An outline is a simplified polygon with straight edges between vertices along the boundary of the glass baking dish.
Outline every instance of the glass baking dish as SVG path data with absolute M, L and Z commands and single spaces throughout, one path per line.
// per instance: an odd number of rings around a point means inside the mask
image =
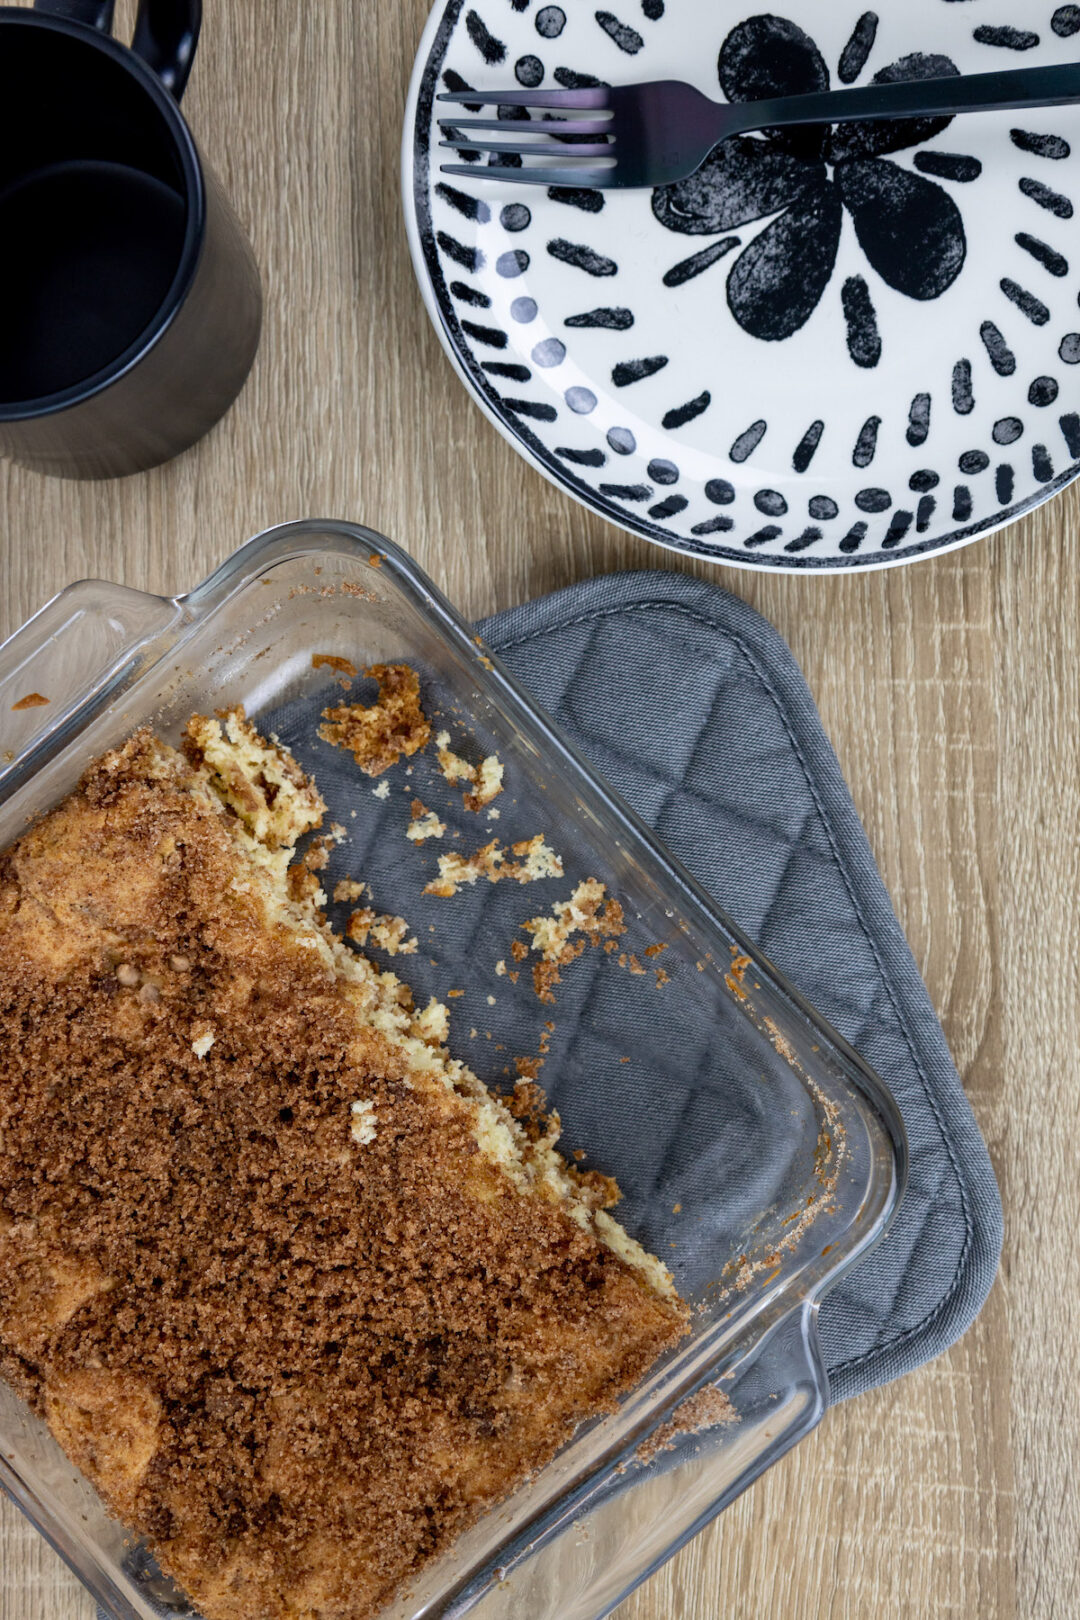
M 902 1121 L 884 1085 L 757 951 L 576 753 L 401 549 L 356 524 L 308 521 L 281 525 L 250 541 L 190 595 L 167 600 L 97 581 L 71 585 L 0 648 L 0 848 L 69 791 L 88 762 L 146 722 L 174 741 L 188 716 L 238 702 L 312 769 L 346 837 L 327 876 L 363 875 L 377 908 L 404 913 L 422 949 L 395 967 L 422 998 L 452 990 L 450 1047 L 495 1088 L 512 1083 L 514 1055 L 550 1049 L 540 1081 L 563 1118 L 565 1144 L 620 1181 L 622 1224 L 667 1262 L 692 1310 L 693 1330 L 609 1416 L 581 1427 L 553 1461 L 470 1531 L 385 1611 L 386 1620 L 469 1615 L 481 1620 L 599 1620 L 821 1419 L 828 1400 L 815 1323 L 822 1296 L 886 1232 L 902 1193 L 907 1157 Z M 188 1606 L 64 1458 L 40 1422 L 0 1385 L 0 1482 L 115 1620 L 144 1620 Z M 368 663 L 406 661 L 421 671 L 425 708 L 464 753 L 498 752 L 507 772 L 497 820 L 462 812 L 426 753 L 394 768 L 383 799 L 345 754 L 316 740 L 319 711 L 342 696 L 333 667 L 312 665 L 315 653 Z M 554 1007 L 541 1004 L 508 949 L 516 930 L 589 875 L 620 899 L 629 925 L 618 955 L 591 951 L 564 971 Z M 542 830 L 566 862 L 564 881 L 476 886 L 449 900 L 422 896 L 439 845 L 419 849 L 402 837 L 414 793 L 446 818 L 463 851 L 497 836 L 504 845 Z M 694 1433 L 688 1398 L 714 1387 L 731 1401 L 727 1418 Z

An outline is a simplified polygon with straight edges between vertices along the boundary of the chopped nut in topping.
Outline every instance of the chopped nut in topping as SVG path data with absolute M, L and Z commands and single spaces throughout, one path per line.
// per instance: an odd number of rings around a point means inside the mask
M 138 970 L 132 964 L 121 964 L 117 969 L 117 980 L 126 987 L 132 988 L 140 984 L 141 976 Z
M 476 768 L 449 748 L 450 732 L 443 730 L 436 737 L 438 765 L 446 781 L 452 785 L 458 782 L 467 782 L 474 789 L 464 797 L 465 808 L 477 812 L 491 803 L 503 790 L 503 766 L 496 755 L 486 756 Z
M 430 736 L 430 726 L 421 709 L 419 699 L 419 676 L 410 666 L 374 664 L 363 672 L 378 682 L 380 693 L 372 705 L 348 704 L 324 710 L 318 736 L 333 745 L 348 749 L 361 769 L 371 776 L 380 775 L 403 755 L 410 756 L 426 745 Z
M 213 1032 L 207 1031 L 198 1036 L 191 1044 L 192 1051 L 199 1058 L 205 1057 L 215 1042 L 215 1036 Z
M 438 856 L 439 877 L 426 886 L 424 892 L 440 897 L 451 897 L 464 884 L 473 884 L 481 876 L 493 883 L 508 879 L 523 883 L 563 876 L 562 859 L 545 843 L 543 833 L 510 846 L 510 854 L 517 859 L 507 859 L 507 851 L 494 839 L 468 858 L 454 852 Z
M 350 1130 L 353 1140 L 360 1145 L 365 1145 L 375 1140 L 377 1134 L 375 1109 L 371 1102 L 363 1100 L 352 1101 L 350 1109 L 351 1118 Z

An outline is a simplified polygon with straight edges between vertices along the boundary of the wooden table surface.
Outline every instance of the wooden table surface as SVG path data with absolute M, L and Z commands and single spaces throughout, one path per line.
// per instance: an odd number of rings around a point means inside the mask
M 833 1410 L 816 1432 L 619 1610 L 620 1620 L 923 1620 L 941 1614 L 991 1620 L 1080 1615 L 1080 1357 L 1080 1131 L 1077 893 L 1080 889 L 1079 486 L 1004 534 L 912 568 L 838 577 L 782 577 L 685 564 L 589 515 L 520 460 L 465 396 L 430 327 L 411 273 L 401 220 L 397 174 L 400 117 L 426 0 L 211 0 L 185 111 L 253 237 L 264 278 L 267 311 L 260 353 L 243 397 L 208 439 L 164 470 L 109 484 L 68 484 L 0 465 L 0 634 L 7 634 L 63 584 L 89 574 L 168 593 L 192 585 L 254 531 L 300 515 L 357 518 L 402 542 L 466 614 L 478 616 L 601 571 L 685 565 L 744 597 L 780 627 L 807 675 L 987 1139 L 1003 1191 L 1007 1235 L 1001 1275 L 978 1323 L 952 1352 L 902 1382 Z M 59 1561 L 7 1503 L 0 1505 L 0 1620 L 90 1620 L 92 1605 Z M 128 38 L 132 6 L 121 4 L 119 33 Z

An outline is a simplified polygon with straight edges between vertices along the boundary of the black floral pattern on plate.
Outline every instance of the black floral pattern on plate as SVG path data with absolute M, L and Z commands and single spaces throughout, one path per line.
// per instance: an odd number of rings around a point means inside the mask
M 817 306 L 835 269 L 844 208 L 848 211 L 867 261 L 890 287 L 914 300 L 936 299 L 952 285 L 964 265 L 967 247 L 961 212 L 950 195 L 933 181 L 887 160 L 885 156 L 927 142 L 947 127 L 952 119 L 940 117 L 775 130 L 731 139 L 718 147 L 693 177 L 653 192 L 653 213 L 664 227 L 684 235 L 704 235 L 730 231 L 772 215 L 778 216 L 733 260 L 726 295 L 734 319 L 751 335 L 770 342 L 789 338 L 804 325 Z M 741 23 L 727 35 L 717 60 L 720 85 L 730 102 L 829 89 L 830 72 L 814 41 L 793 22 L 761 14 Z M 872 82 L 951 76 L 960 71 L 947 56 L 915 52 L 879 70 Z

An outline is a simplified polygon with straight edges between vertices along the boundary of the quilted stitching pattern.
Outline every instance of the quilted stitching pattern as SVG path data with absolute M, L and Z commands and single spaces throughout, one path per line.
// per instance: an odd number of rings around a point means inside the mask
M 643 573 L 594 580 L 498 617 L 482 626 L 492 647 L 550 711 L 578 746 L 727 910 L 887 1080 L 903 1112 L 911 1146 L 910 1182 L 898 1219 L 872 1262 L 846 1275 L 822 1307 L 822 1336 L 834 1398 L 843 1398 L 910 1370 L 943 1350 L 970 1325 L 993 1281 L 1001 1242 L 1001 1204 L 982 1140 L 805 683 L 781 637 L 743 603 L 712 586 L 665 574 Z M 678 1119 L 662 1123 L 674 1139 Z

